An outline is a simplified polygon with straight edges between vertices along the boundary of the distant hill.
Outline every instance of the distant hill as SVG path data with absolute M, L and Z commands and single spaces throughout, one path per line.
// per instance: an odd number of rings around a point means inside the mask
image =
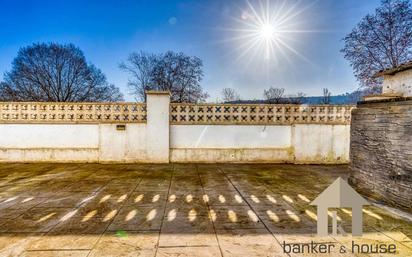
M 349 95 L 344 95 L 330 96 L 330 104 L 354 104 L 358 101 L 352 97 L 354 96 Z M 322 102 L 323 96 L 309 96 L 307 97 L 302 97 L 300 103 L 303 104 L 322 104 Z M 259 99 L 255 99 L 253 100 L 240 100 L 227 102 L 225 103 L 240 104 L 265 104 L 269 102 L 266 100 Z M 293 101 L 293 97 L 290 97 L 286 98 L 282 98 L 281 103 L 293 103 L 297 101 Z
M 362 96 L 369 94 L 371 94 L 371 92 L 365 90 L 360 92 L 359 90 L 353 92 L 340 95 L 330 96 L 330 104 L 356 104 L 357 102 L 362 100 Z M 299 102 L 302 104 L 322 104 L 323 96 L 307 96 L 300 98 L 300 101 L 296 101 L 296 97 L 286 97 L 282 98 L 281 102 L 286 103 L 290 103 Z M 264 104 L 269 102 L 267 100 L 259 99 L 255 99 L 253 100 L 242 100 L 227 102 L 228 103 L 238 104 L 242 103 L 247 104 Z
M 330 99 L 330 104 L 355 104 L 357 101 L 356 97 L 355 99 L 351 94 L 346 94 L 344 95 L 331 96 Z M 323 97 L 321 96 L 310 96 L 308 97 L 304 97 L 304 98 L 303 102 L 307 104 L 321 104 L 322 102 Z

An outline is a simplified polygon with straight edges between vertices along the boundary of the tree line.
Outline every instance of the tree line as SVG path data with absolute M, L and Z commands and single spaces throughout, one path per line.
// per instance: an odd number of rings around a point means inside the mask
M 142 52 L 137 53 L 133 53 L 128 57 L 127 61 L 120 64 L 120 68 L 130 74 L 128 85 L 133 90 L 133 94 L 140 100 L 145 100 L 145 92 L 149 90 L 164 91 L 171 91 L 171 102 L 186 102 L 191 103 L 202 102 L 206 100 L 208 95 L 203 89 L 200 84 L 203 78 L 203 64 L 200 58 L 193 56 L 188 56 L 183 53 L 177 53 L 170 51 L 160 54 L 153 54 Z
M 80 101 L 78 102 L 93 101 L 119 101 L 123 100 L 123 96 L 118 88 L 112 84 L 108 83 L 106 77 L 101 71 L 93 65 L 87 62 L 83 53 L 80 49 L 72 44 L 63 45 L 55 43 L 41 43 L 21 48 L 13 62 L 11 71 L 5 73 L 4 77 L 4 81 L 0 83 L 0 100 L 5 101 L 44 101 L 67 102 Z
M 73 44 L 43 43 L 37 43 L 32 45 L 21 48 L 13 61 L 11 70 L 6 72 L 0 84 L 0 101 L 44 101 L 67 102 L 123 101 L 124 98 L 118 87 L 108 82 L 106 77 L 101 70 L 87 61 L 82 51 Z M 373 75 L 382 69 L 395 68 L 405 62 L 412 60 L 412 10 L 409 0 L 382 0 L 380 5 L 373 14 L 366 15 L 343 40 L 345 46 L 340 50 L 353 69 L 354 74 L 361 87 L 356 91 L 358 95 L 376 93 L 381 91 L 382 79 Z M 182 102 L 197 103 L 206 101 L 208 95 L 202 87 L 201 83 L 204 76 L 202 60 L 197 57 L 171 51 L 155 54 L 140 51 L 129 54 L 128 60 L 124 60 L 118 67 L 129 74 L 128 86 L 137 100 L 145 101 L 145 92 L 150 90 L 171 91 L 171 102 Z M 300 92 L 293 96 L 285 97 L 285 89 L 281 87 L 271 87 L 263 91 L 263 98 L 269 103 L 301 103 L 306 94 Z M 221 93 L 222 101 L 227 102 L 240 101 L 240 95 L 233 88 L 224 88 Z M 328 88 L 323 88 L 322 103 L 329 103 L 331 94 Z
M 39 101 L 62 102 L 104 102 L 123 101 L 123 96 L 118 87 L 108 82 L 106 76 L 92 64 L 88 63 L 82 51 L 72 44 L 44 43 L 39 43 L 19 49 L 17 56 L 13 61 L 11 70 L 5 73 L 3 81 L 0 85 L 0 101 Z M 169 51 L 162 54 L 132 53 L 126 61 L 120 64 L 120 68 L 130 74 L 128 85 L 137 99 L 145 101 L 145 92 L 151 90 L 170 91 L 172 102 L 188 102 L 193 103 L 205 101 L 208 95 L 202 88 L 200 84 L 203 77 L 202 62 L 199 58 L 185 55 L 186 54 Z
M 306 94 L 302 92 L 298 92 L 297 94 L 285 95 L 285 88 L 268 87 L 270 88 L 263 90 L 263 100 L 260 101 L 270 104 L 303 104 L 305 101 Z M 221 92 L 222 101 L 225 103 L 237 103 L 242 102 L 240 95 L 235 89 L 231 88 L 224 88 Z M 331 92 L 326 88 L 323 89 L 323 94 L 320 101 L 321 104 L 331 104 Z

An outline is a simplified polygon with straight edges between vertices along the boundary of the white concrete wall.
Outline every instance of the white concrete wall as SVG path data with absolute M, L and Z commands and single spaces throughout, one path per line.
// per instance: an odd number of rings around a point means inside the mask
M 126 130 L 116 130 L 116 124 L 61 124 L 57 125 L 51 124 L 0 124 L 0 162 L 51 162 L 55 161 L 60 162 L 147 162 L 146 141 L 146 124 L 126 124 Z
M 0 161 L 20 162 L 43 161 L 81 162 L 93 162 L 98 161 L 99 135 L 99 125 L 95 124 L 91 125 L 81 124 L 63 124 L 59 125 L 53 124 L 0 124 Z
M 307 125 L 279 126 L 225 125 L 172 125 L 166 141 L 155 141 L 163 147 L 154 148 L 150 146 L 148 128 L 147 124 L 126 124 L 126 130 L 116 130 L 116 124 L 64 124 L 60 125 L 46 124 L 0 124 L 0 162 L 139 162 L 205 162 L 241 162 L 296 163 L 349 163 L 349 147 L 350 125 Z
M 171 136 L 170 140 L 171 148 L 253 148 L 283 148 L 291 146 L 291 126 L 269 126 L 259 125 L 255 126 L 245 125 L 171 125 Z
M 132 163 L 137 162 L 163 163 L 172 162 L 258 162 L 281 163 L 347 163 L 349 159 L 349 146 L 350 126 L 325 124 L 311 125 L 169 125 L 170 94 L 163 92 L 147 92 L 147 123 L 128 123 L 125 130 L 117 130 L 116 124 L 0 124 L 0 162 L 114 162 L 121 163 L 128 162 Z
M 394 74 L 396 75 L 384 75 L 383 89 L 383 93 L 397 93 L 401 94 L 405 97 L 411 97 L 412 95 L 412 70 L 407 70 Z
M 68 124 L 64 125 L 56 124 L 0 124 L 0 148 L 98 148 L 99 140 L 99 125 L 95 124 L 90 125 L 84 124 Z
M 169 162 L 169 116 L 170 96 L 169 92 L 147 92 L 147 123 L 125 123 L 125 130 L 118 130 L 116 126 L 120 124 L 6 124 L 0 124 L 0 162 L 126 162 L 148 162 L 152 163 Z
M 101 124 L 99 132 L 99 162 L 148 162 L 146 140 L 146 124 L 126 124 L 126 130 L 116 130 L 116 124 Z
M 269 126 L 259 125 L 255 126 L 245 125 L 171 125 L 171 139 L 170 160 L 173 162 L 292 162 L 294 157 L 290 154 L 291 140 L 291 126 Z
M 305 125 L 279 126 L 219 125 L 171 125 L 171 139 L 170 160 L 173 162 L 259 162 L 282 163 L 348 163 L 349 159 L 349 149 L 350 125 L 320 125 L 305 124 Z
M 298 124 L 294 125 L 293 134 L 293 144 L 295 160 L 294 163 L 349 163 L 350 130 L 350 125 L 317 125 L 319 124 L 303 125 Z

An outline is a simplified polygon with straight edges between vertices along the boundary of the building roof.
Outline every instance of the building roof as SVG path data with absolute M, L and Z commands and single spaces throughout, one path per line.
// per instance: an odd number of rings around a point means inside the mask
M 401 72 L 407 70 L 412 69 L 412 60 L 401 64 L 396 67 L 387 69 L 381 70 L 374 75 L 375 77 L 379 77 L 385 75 L 393 75 L 399 72 Z
M 311 205 L 315 205 L 330 208 L 354 207 L 358 207 L 364 205 L 368 205 L 370 204 L 351 187 L 349 185 L 346 181 L 339 177 L 312 202 Z

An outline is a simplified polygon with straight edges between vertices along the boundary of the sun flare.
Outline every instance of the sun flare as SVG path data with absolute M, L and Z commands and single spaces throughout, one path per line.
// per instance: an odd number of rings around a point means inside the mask
M 294 2 L 283 0 L 273 1 L 265 0 L 250 1 L 246 0 L 246 4 L 241 13 L 240 17 L 235 17 L 236 24 L 236 28 L 229 29 L 235 34 L 227 41 L 236 41 L 235 49 L 239 52 L 238 57 L 239 59 L 244 57 L 265 59 L 266 60 L 278 60 L 283 57 L 289 60 L 292 55 L 297 56 L 303 59 L 307 59 L 297 50 L 295 46 L 299 41 L 299 34 L 313 32 L 304 28 L 305 22 L 304 12 L 311 6 L 303 6 L 301 2 Z
M 266 40 L 271 40 L 274 35 L 274 27 L 272 25 L 268 24 L 264 24 L 260 27 L 259 31 L 260 35 Z

